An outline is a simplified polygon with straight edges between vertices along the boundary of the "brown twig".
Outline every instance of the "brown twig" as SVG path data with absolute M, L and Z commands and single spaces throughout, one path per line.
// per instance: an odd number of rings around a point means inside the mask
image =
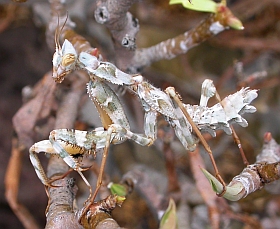
M 165 158 L 167 172 L 168 182 L 168 192 L 171 193 L 180 190 L 176 170 L 174 153 L 170 147 L 170 142 L 168 143 L 164 142 L 163 150 Z
M 136 50 L 134 57 L 130 65 L 131 70 L 131 65 L 136 69 L 141 69 L 146 66 L 148 66 L 152 63 L 164 59 L 171 59 L 181 54 L 187 53 L 190 49 L 196 46 L 206 40 L 214 36 L 228 28 L 228 21 L 227 21 L 230 17 L 234 17 L 231 12 L 228 8 L 224 7 L 223 9 L 215 14 L 211 14 L 205 19 L 201 21 L 199 25 L 188 31 L 174 38 L 163 41 L 156 45 L 151 47 Z M 218 22 L 221 26 L 220 31 L 213 31 L 211 28 L 212 25 Z
M 230 35 L 232 34 L 227 34 L 227 36 L 222 39 L 216 40 L 214 41 L 216 44 L 225 46 L 231 48 L 240 49 L 250 51 L 260 51 L 269 50 L 277 52 L 280 52 L 280 49 L 278 45 L 277 47 L 278 41 L 277 37 L 273 38 L 254 38 L 234 37 Z
M 65 225 L 65 221 L 69 218 L 76 218 L 70 214 L 74 215 L 73 210 L 73 203 L 74 195 L 72 191 L 71 192 L 72 187 L 68 185 L 68 178 L 64 178 L 55 182 L 55 186 L 62 186 L 59 188 L 49 188 L 50 203 L 47 218 L 47 223 L 46 228 L 52 228 L 54 223 L 57 226 L 61 225 Z M 84 93 L 84 86 L 85 82 L 83 80 L 79 79 L 77 74 L 73 74 L 74 79 L 72 83 L 70 91 L 65 95 L 63 99 L 59 109 L 57 113 L 56 120 L 55 129 L 74 127 L 74 123 L 76 119 L 79 105 L 79 101 Z M 54 156 L 50 158 L 47 173 L 48 177 L 53 178 L 54 176 L 66 173 L 69 169 L 67 165 L 61 158 Z M 62 207 L 65 203 L 57 205 L 57 202 L 62 200 L 67 202 L 67 208 Z M 62 217 L 57 217 L 60 215 Z
M 36 221 L 32 215 L 25 206 L 24 206 L 18 202 L 18 198 L 19 182 L 21 170 L 21 163 L 23 151 L 23 147 L 20 146 L 17 138 L 15 136 L 12 140 L 12 148 L 11 155 L 7 168 L 5 176 L 5 196 L 10 206 L 13 211 L 17 216 L 26 229 L 38 229 L 40 228 Z

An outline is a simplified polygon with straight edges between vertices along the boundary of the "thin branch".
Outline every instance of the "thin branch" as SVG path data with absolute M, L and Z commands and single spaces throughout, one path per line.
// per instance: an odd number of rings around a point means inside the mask
M 36 221 L 32 215 L 25 206 L 24 206 L 18 202 L 18 198 L 19 182 L 21 170 L 21 163 L 23 151 L 23 147 L 20 147 L 19 144 L 18 139 L 14 137 L 12 140 L 12 148 L 11 155 L 6 172 L 5 177 L 5 196 L 11 208 L 26 229 L 38 229 L 40 228 Z
M 196 46 L 206 40 L 229 28 L 229 23 L 230 19 L 236 19 L 228 8 L 224 7 L 215 14 L 210 15 L 194 28 L 176 37 L 162 42 L 154 46 L 147 48 L 140 49 L 136 50 L 134 57 L 130 65 L 133 65 L 134 71 L 137 69 L 141 69 L 146 66 L 148 66 L 152 63 L 164 59 L 171 59 L 181 54 L 187 53 L 190 49 Z M 132 71 L 131 67 L 128 68 Z
M 71 221 L 70 225 L 74 226 L 71 228 L 79 228 L 75 227 L 78 222 L 76 217 L 74 216 L 73 207 L 74 194 L 72 190 L 73 186 L 68 184 L 69 180 L 65 177 L 64 179 L 56 181 L 55 185 L 61 187 L 57 188 L 49 188 L 49 207 L 47 217 L 47 223 L 46 228 L 50 228 L 57 227 L 64 225 L 68 225 Z M 60 107 L 57 113 L 57 117 L 55 127 L 55 129 L 65 128 L 69 128 L 74 127 L 74 122 L 76 119 L 78 110 L 79 102 L 81 98 L 84 93 L 84 87 L 85 81 L 78 79 L 77 74 L 73 74 L 73 78 L 77 80 L 72 82 L 71 88 L 69 92 L 64 97 Z M 47 173 L 48 177 L 52 178 L 56 175 L 62 174 L 66 173 L 69 169 L 67 165 L 61 158 L 54 156 L 50 158 Z

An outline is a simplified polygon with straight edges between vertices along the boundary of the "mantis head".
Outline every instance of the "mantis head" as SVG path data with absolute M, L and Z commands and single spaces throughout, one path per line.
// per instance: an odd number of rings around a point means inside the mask
M 63 44 L 61 49 L 59 45 L 56 47 L 56 51 L 53 56 L 53 79 L 57 82 L 61 83 L 64 79 L 65 76 L 75 69 L 76 59 L 77 61 L 77 55 L 76 51 L 71 43 L 66 39 Z
M 60 31 L 58 31 L 59 25 L 56 30 L 55 35 L 55 44 L 56 50 L 53 56 L 53 76 L 52 76 L 55 81 L 56 82 L 61 83 L 64 79 L 65 76 L 75 69 L 75 66 L 77 58 L 77 53 L 73 45 L 66 39 L 65 39 L 61 49 L 61 47 L 59 41 L 60 34 L 66 22 L 66 20 Z

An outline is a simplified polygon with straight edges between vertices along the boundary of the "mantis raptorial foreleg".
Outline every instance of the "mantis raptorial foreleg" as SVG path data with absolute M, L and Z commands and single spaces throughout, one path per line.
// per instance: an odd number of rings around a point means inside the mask
M 91 154 L 95 156 L 97 149 L 107 148 L 105 147 L 112 142 L 114 144 L 119 144 L 123 142 L 123 139 L 131 139 L 137 143 L 144 146 L 150 144 L 151 140 L 140 135 L 135 134 L 128 130 L 117 124 L 111 124 L 107 131 L 102 128 L 97 128 L 92 131 L 83 131 L 68 129 L 63 129 L 53 130 L 50 134 L 49 140 L 44 140 L 36 143 L 29 149 L 30 155 L 30 159 L 39 178 L 43 184 L 47 186 L 51 186 L 51 182 L 47 177 L 40 162 L 38 158 L 37 153 L 44 152 L 50 154 L 55 154 L 60 156 L 68 165 L 71 168 L 78 172 L 82 177 L 85 181 L 85 179 L 81 172 L 88 168 L 81 168 L 80 160 L 84 155 Z M 110 137 L 108 141 L 108 136 Z M 86 181 L 87 185 L 89 183 Z
M 99 148 L 103 148 L 105 143 L 104 139 L 107 133 L 102 128 L 98 128 L 95 130 L 90 132 L 75 130 L 63 129 L 55 130 L 50 133 L 49 140 L 44 140 L 34 144 L 29 151 L 30 159 L 35 169 L 37 175 L 41 181 L 45 186 L 53 187 L 51 183 L 54 182 L 47 177 L 39 160 L 37 153 L 44 152 L 50 154 L 56 154 L 60 156 L 68 165 L 71 168 L 78 172 L 89 188 L 92 195 L 91 186 L 87 180 L 81 172 L 88 169 L 81 168 L 79 160 L 81 156 L 87 154 L 91 154 L 95 155 L 95 150 Z

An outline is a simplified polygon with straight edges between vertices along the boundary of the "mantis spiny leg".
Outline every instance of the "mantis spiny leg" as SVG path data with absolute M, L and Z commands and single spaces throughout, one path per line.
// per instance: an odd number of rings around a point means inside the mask
M 237 145 L 239 150 L 244 164 L 247 166 L 249 165 L 249 163 L 247 159 L 243 149 L 242 146 L 241 142 L 237 134 L 232 125 L 230 125 L 230 128 L 232 132 L 232 136 L 234 140 L 234 141 Z M 217 100 L 221 105 L 224 109 L 224 104 L 223 104 L 221 99 L 217 91 L 216 90 L 215 96 Z
M 221 193 L 218 193 L 219 196 L 221 196 L 225 193 L 226 189 L 226 185 L 224 181 L 220 175 L 214 158 L 213 155 L 212 151 L 210 147 L 204 138 L 196 125 L 192 120 L 186 109 L 181 101 L 179 97 L 176 93 L 174 88 L 172 87 L 168 87 L 166 90 L 166 91 L 174 100 L 178 105 L 187 119 L 190 124 L 191 124 L 192 128 L 197 135 L 203 146 L 209 155 L 211 162 L 215 171 L 216 176 L 218 180 L 222 183 L 223 187 L 223 189 Z

